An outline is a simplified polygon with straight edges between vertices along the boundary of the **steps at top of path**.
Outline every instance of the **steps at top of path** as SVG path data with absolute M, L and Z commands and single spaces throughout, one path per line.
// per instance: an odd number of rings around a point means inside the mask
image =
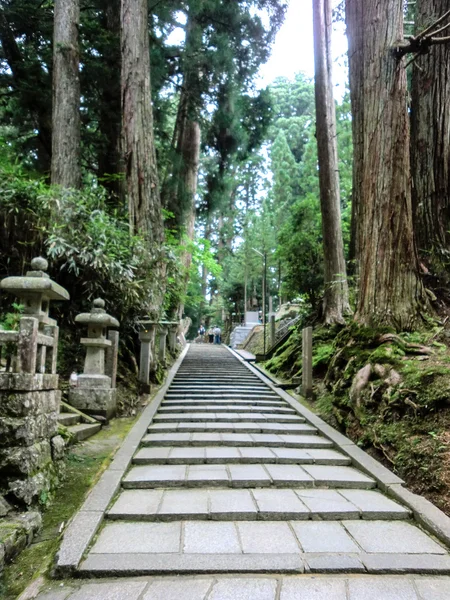
M 212 574 L 217 573 L 450 573 L 450 557 L 446 547 L 418 526 L 408 508 L 389 498 L 378 489 L 375 478 L 355 467 L 344 449 L 329 439 L 302 415 L 294 403 L 288 402 L 224 347 L 198 344 L 191 346 L 179 370 L 135 452 L 130 467 L 121 479 L 118 492 L 105 513 L 104 525 L 79 567 L 78 574 L 87 576 Z

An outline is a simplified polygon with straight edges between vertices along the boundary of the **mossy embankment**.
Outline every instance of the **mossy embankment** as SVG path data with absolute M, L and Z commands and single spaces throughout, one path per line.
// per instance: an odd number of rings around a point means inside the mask
M 61 486 L 57 491 L 54 499 L 44 512 L 42 531 L 29 547 L 24 550 L 12 563 L 6 567 L 4 572 L 0 577 L 0 599 L 5 600 L 14 600 L 27 586 L 34 579 L 50 570 L 60 543 L 63 528 L 81 505 L 86 495 L 109 464 L 112 457 L 135 421 L 133 418 L 116 419 L 93 438 L 72 448 L 65 457 L 65 478 Z
M 395 334 L 391 329 L 368 329 L 353 322 L 344 327 L 315 328 L 313 340 L 313 368 L 315 391 L 314 409 L 321 417 L 344 433 L 404 479 L 410 489 L 427 497 L 450 516 L 450 328 L 436 326 L 425 332 Z M 284 378 L 301 375 L 301 330 L 294 332 L 286 343 L 265 366 L 271 373 Z

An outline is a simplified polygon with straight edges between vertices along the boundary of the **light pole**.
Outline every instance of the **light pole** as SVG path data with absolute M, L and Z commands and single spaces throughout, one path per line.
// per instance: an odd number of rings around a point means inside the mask
M 267 268 L 267 254 L 265 250 L 264 253 L 262 253 L 254 248 L 251 249 L 263 258 L 263 280 L 262 303 L 262 308 L 263 330 L 263 353 L 265 357 L 266 345 L 266 290 Z

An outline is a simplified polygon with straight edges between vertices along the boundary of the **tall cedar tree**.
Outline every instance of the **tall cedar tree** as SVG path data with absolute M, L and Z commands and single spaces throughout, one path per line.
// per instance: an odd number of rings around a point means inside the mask
M 53 110 L 51 182 L 67 188 L 79 188 L 81 184 L 81 166 L 80 162 L 81 152 L 79 57 L 78 31 L 80 16 L 80 7 L 79 0 L 55 0 L 54 19 L 54 53 L 53 76 Z
M 417 241 L 420 255 L 435 253 L 441 257 L 448 253 L 450 237 L 450 114 L 448 109 L 450 101 L 450 44 L 438 44 L 430 47 L 428 51 L 422 55 L 417 56 L 414 62 L 412 78 L 412 106 L 411 117 L 412 129 L 411 149 L 413 181 L 413 201 Z M 442 16 L 449 9 L 448 0 L 416 0 L 416 28 L 418 33 Z
M 147 0 L 121 0 L 121 38 L 122 60 L 121 82 L 122 92 L 122 123 L 123 145 L 130 227 L 131 231 L 145 236 L 153 248 L 161 246 L 164 239 L 164 234 L 154 139 L 151 93 L 148 22 L 148 9 Z
M 336 136 L 336 116 L 333 94 L 331 44 L 332 22 L 331 0 L 313 0 L 315 75 L 316 118 L 316 131 L 318 154 L 324 261 L 324 285 L 323 317 L 326 324 L 343 323 L 345 314 L 350 314 L 350 310 L 341 224 L 340 193 Z
M 427 303 L 425 291 L 418 273 L 418 261 L 413 232 L 409 146 L 409 126 L 407 106 L 407 84 L 404 63 L 395 52 L 395 47 L 403 37 L 403 22 L 402 3 L 397 0 L 381 0 L 377 2 L 362 2 L 358 0 L 347 0 L 346 5 L 349 46 L 350 82 L 353 115 L 357 116 L 356 133 L 354 140 L 356 173 L 354 199 L 357 203 L 358 233 L 357 241 L 360 279 L 356 320 L 364 324 L 393 326 L 398 330 L 408 330 L 418 326 Z

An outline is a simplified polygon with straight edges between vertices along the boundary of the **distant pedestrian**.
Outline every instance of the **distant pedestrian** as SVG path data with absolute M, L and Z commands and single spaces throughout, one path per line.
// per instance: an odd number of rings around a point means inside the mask
M 214 341 L 214 328 L 211 326 L 208 330 L 208 341 L 211 345 Z
M 219 326 L 216 326 L 213 331 L 214 335 L 214 343 L 217 344 L 221 344 L 221 330 Z

